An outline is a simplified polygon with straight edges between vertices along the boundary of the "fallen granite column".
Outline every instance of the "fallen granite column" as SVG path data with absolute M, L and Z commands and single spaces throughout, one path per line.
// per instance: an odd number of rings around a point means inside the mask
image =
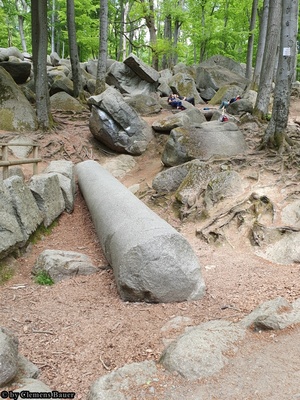
M 97 162 L 93 161 L 84 161 L 76 165 L 76 171 L 80 188 L 90 213 L 103 250 L 108 261 L 113 269 L 119 294 L 124 301 L 173 302 L 199 299 L 205 294 L 205 285 L 201 275 L 198 259 L 188 241 L 170 225 L 151 210 Z

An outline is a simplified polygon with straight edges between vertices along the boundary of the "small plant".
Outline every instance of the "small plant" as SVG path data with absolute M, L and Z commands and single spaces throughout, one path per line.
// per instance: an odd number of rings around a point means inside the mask
M 265 116 L 265 120 L 270 121 L 271 119 L 271 114 L 266 114 Z
M 34 279 L 35 283 L 42 285 L 47 285 L 49 286 L 54 284 L 54 282 L 53 280 L 47 271 L 41 270 L 37 272 Z

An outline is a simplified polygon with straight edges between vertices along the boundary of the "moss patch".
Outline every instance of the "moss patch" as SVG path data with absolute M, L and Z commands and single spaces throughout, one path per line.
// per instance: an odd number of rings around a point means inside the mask
M 14 269 L 10 266 L 4 262 L 0 262 L 0 285 L 4 284 L 6 282 L 12 278 L 14 274 Z

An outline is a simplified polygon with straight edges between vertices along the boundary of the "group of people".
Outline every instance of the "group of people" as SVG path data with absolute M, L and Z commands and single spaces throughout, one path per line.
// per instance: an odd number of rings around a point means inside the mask
M 195 106 L 195 101 L 194 97 L 187 97 L 181 96 L 177 94 L 171 94 L 168 98 L 168 104 L 172 106 L 172 108 L 175 108 L 179 110 L 184 110 L 187 108 L 183 106 L 182 102 L 183 100 L 188 102 Z M 237 95 L 229 100 L 230 101 L 225 100 L 221 102 L 219 109 L 223 109 L 224 110 L 232 103 L 241 99 L 241 95 Z
M 195 101 L 194 97 L 187 97 L 181 96 L 177 94 L 171 94 L 168 98 L 168 104 L 172 106 L 172 108 L 175 108 L 179 110 L 184 110 L 187 108 L 183 106 L 182 101 L 183 100 L 188 102 L 195 106 Z

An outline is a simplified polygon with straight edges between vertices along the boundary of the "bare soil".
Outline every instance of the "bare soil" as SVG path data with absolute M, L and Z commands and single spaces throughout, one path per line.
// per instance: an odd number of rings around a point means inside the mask
M 144 190 L 143 200 L 185 236 L 189 240 L 200 260 L 203 276 L 207 287 L 206 296 L 197 301 L 169 304 L 130 303 L 121 301 L 118 295 L 112 272 L 101 249 L 88 211 L 80 192 L 76 193 L 75 208 L 73 214 L 63 213 L 49 235 L 45 235 L 14 262 L 15 275 L 0 287 L 0 324 L 16 333 L 19 340 L 19 351 L 41 369 L 40 379 L 52 389 L 63 392 L 74 391 L 77 399 L 85 398 L 90 386 L 97 378 L 129 363 L 147 360 L 158 360 L 167 342 L 182 333 L 185 326 L 164 331 L 162 327 L 175 316 L 190 317 L 190 326 L 214 319 L 225 319 L 235 322 L 247 315 L 262 302 L 281 296 L 291 302 L 300 297 L 299 264 L 281 265 L 272 263 L 256 255 L 246 238 L 217 246 L 208 244 L 196 237 L 197 221 L 178 219 L 171 204 L 157 205 L 151 201 L 151 181 L 162 168 L 160 157 L 167 135 L 155 135 L 153 142 L 142 156 L 136 157 L 137 166 L 121 180 L 128 187 L 138 182 Z M 296 327 L 282 332 L 263 332 L 259 334 L 248 335 L 238 369 L 231 371 L 227 366 L 220 376 L 220 381 L 210 380 L 211 390 L 215 385 L 215 392 L 200 393 L 201 384 L 188 382 L 175 375 L 159 373 L 156 381 L 151 383 L 151 392 L 145 388 L 144 398 L 155 399 L 199 399 L 203 395 L 205 399 L 265 399 L 253 390 L 253 382 L 259 382 L 256 373 L 269 375 L 265 365 L 251 371 L 263 349 L 269 349 L 269 357 L 273 357 L 271 364 L 280 363 L 283 374 L 287 367 L 289 360 L 293 360 L 293 371 L 299 375 L 299 364 L 295 360 L 293 346 L 298 331 Z M 115 156 L 103 150 L 93 139 L 88 129 L 88 113 L 77 115 L 56 113 L 56 119 L 59 123 L 58 129 L 48 134 L 39 133 L 38 138 L 42 146 L 41 153 L 43 161 L 39 169 L 54 159 L 69 159 L 75 163 L 88 159 L 94 159 L 102 163 Z M 88 277 L 78 276 L 51 286 L 40 286 L 33 281 L 31 271 L 38 255 L 45 249 L 53 249 L 77 251 L 88 255 L 99 268 L 99 273 Z M 260 160 L 261 187 L 276 185 L 279 194 L 287 186 L 280 173 L 263 169 L 264 160 Z M 300 100 L 293 99 L 290 112 L 291 122 L 296 122 L 300 109 Z M 261 134 L 250 134 L 247 139 L 254 150 Z M 287 375 L 283 384 L 286 389 L 296 389 L 294 380 Z M 238 377 L 252 383 L 240 390 L 234 379 Z M 292 164 L 286 176 L 299 176 L 299 170 Z M 163 111 L 161 115 L 144 118 L 150 123 L 170 112 Z M 243 173 L 255 170 L 258 164 L 250 163 Z M 141 399 L 140 394 L 132 390 L 131 399 Z M 280 355 L 277 344 L 281 343 L 286 359 Z M 272 372 L 268 379 L 276 383 L 278 377 Z M 281 399 L 290 399 L 295 397 L 284 397 L 284 390 L 281 386 Z M 24 168 L 25 175 L 31 175 L 30 166 Z M 206 380 L 202 385 L 208 385 Z

